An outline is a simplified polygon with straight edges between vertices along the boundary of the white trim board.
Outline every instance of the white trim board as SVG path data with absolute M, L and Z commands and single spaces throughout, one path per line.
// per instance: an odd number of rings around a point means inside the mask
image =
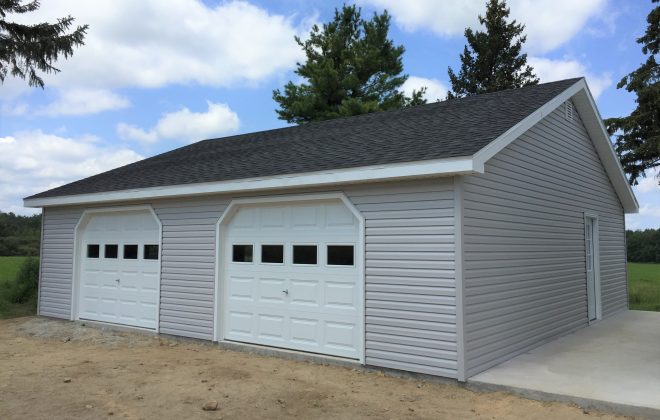
M 405 163 L 371 166 L 265 177 L 203 183 L 137 189 L 43 198 L 24 199 L 24 206 L 29 207 L 42 207 L 79 204 L 120 202 L 125 201 L 160 198 L 179 197 L 232 192 L 247 192 L 313 186 L 328 186 L 341 184 L 385 180 L 395 180 L 407 178 L 476 173 L 482 172 L 477 168 L 473 168 L 471 157 L 462 157 Z
M 584 79 L 580 79 L 574 84 L 552 99 L 477 152 L 473 156 L 371 166 L 234 180 L 105 192 L 54 197 L 24 199 L 24 207 L 43 207 L 65 205 L 120 202 L 171 197 L 181 197 L 220 193 L 261 191 L 286 188 L 327 186 L 351 183 L 405 179 L 424 177 L 475 174 L 483 173 L 486 162 L 566 101 L 572 99 L 626 213 L 636 213 L 640 209 L 638 204 L 611 143 L 594 100 Z

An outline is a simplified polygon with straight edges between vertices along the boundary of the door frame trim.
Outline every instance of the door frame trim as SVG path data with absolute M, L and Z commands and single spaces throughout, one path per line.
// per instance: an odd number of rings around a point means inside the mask
M 232 199 L 216 224 L 215 238 L 216 242 L 215 251 L 215 280 L 213 341 L 218 342 L 224 341 L 224 325 L 223 312 L 220 308 L 220 303 L 224 304 L 226 296 L 223 277 L 221 273 L 225 271 L 225 262 L 223 257 L 225 229 L 223 227 L 242 206 L 249 205 L 265 205 L 269 204 L 324 201 L 339 201 L 347 207 L 358 221 L 358 232 L 356 256 L 356 262 L 358 270 L 358 294 L 361 298 L 358 307 L 358 318 L 359 338 L 358 359 L 361 364 L 365 364 L 365 353 L 366 341 L 365 329 L 366 325 L 365 312 L 365 305 L 366 299 L 365 288 L 365 218 L 343 192 L 331 192 L 329 193 L 315 193 L 288 195 L 265 196 L 259 197 Z
M 159 256 L 156 292 L 156 327 L 154 331 L 157 333 L 160 331 L 160 303 L 161 287 L 162 255 L 163 251 L 162 242 L 163 230 L 162 223 L 151 205 L 137 205 L 133 206 L 125 206 L 85 209 L 82 213 L 74 229 L 74 243 L 73 256 L 72 279 L 70 321 L 79 320 L 80 276 L 80 272 L 81 258 L 78 256 L 82 248 L 80 231 L 91 217 L 96 214 L 107 213 L 129 213 L 143 211 L 147 211 L 151 214 L 158 225 L 158 234 Z M 145 330 L 145 327 L 132 326 L 121 324 L 116 324 L 128 328 L 133 328 Z M 91 321 L 94 322 L 104 322 L 102 321 Z
M 599 222 L 598 214 L 589 212 L 584 212 L 584 239 L 586 240 L 586 232 L 588 219 L 593 219 L 593 224 L 592 241 L 594 249 L 593 251 L 594 265 L 593 269 L 594 273 L 594 289 L 596 314 L 596 318 L 593 320 L 589 320 L 589 324 L 597 322 L 602 319 L 602 297 L 601 288 L 600 265 L 600 245 Z M 589 297 L 587 288 L 587 315 L 588 313 Z M 585 263 L 585 276 L 587 276 L 586 269 L 586 260 Z M 586 242 L 585 243 L 585 258 L 586 256 Z M 588 314 L 586 318 L 590 318 Z M 588 283 L 588 276 L 586 280 Z

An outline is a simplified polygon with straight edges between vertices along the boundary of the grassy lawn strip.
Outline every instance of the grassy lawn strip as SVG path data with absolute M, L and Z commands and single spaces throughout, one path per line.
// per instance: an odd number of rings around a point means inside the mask
M 14 289 L 17 276 L 21 266 L 27 257 L 8 257 L 4 256 L 0 258 L 0 319 L 4 319 L 17 317 L 31 315 L 36 313 L 36 295 L 24 303 L 12 303 L 9 296 Z
M 660 264 L 644 263 L 628 263 L 629 298 L 630 308 L 634 310 L 660 311 Z

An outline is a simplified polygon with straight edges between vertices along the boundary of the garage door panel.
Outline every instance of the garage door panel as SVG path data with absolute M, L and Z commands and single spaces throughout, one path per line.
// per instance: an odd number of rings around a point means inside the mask
M 261 303 L 284 303 L 284 299 L 285 295 L 283 291 L 286 287 L 286 280 L 279 278 L 260 278 L 257 280 L 258 288 L 258 301 Z
M 158 222 L 149 211 L 132 211 L 119 213 L 97 214 L 91 216 L 80 233 L 82 244 L 79 257 L 81 265 L 79 318 L 153 329 L 157 328 L 158 290 L 160 261 L 144 259 L 143 251 L 144 245 L 152 245 L 160 243 Z M 135 245 L 138 249 L 137 258 L 124 258 L 124 245 Z M 111 258 L 105 254 L 105 245 L 117 245 L 117 258 Z M 97 257 L 87 255 L 87 245 L 97 245 L 99 250 Z
M 356 300 L 357 292 L 357 288 L 355 284 L 335 282 L 325 282 L 325 291 L 324 295 L 325 299 L 325 305 L 341 309 L 347 308 L 356 309 L 357 304 Z
M 319 281 L 313 280 L 292 279 L 290 282 L 290 292 L 288 296 L 280 291 L 280 296 L 289 298 L 292 307 L 300 306 L 313 307 L 317 307 L 321 305 L 320 296 L 320 288 Z
M 343 202 L 325 202 L 252 206 L 239 209 L 224 229 L 222 252 L 225 260 L 224 273 L 226 288 L 224 332 L 225 339 L 353 358 L 358 358 L 361 338 L 360 309 L 361 302 L 360 271 L 356 266 L 330 266 L 326 260 L 326 246 L 331 245 L 352 245 L 356 253 L 359 236 L 359 222 Z M 293 264 L 293 245 L 317 245 L 317 264 Z M 284 261 L 275 263 L 261 263 L 261 245 L 281 245 L 284 250 Z M 232 262 L 232 245 L 253 245 L 253 262 Z

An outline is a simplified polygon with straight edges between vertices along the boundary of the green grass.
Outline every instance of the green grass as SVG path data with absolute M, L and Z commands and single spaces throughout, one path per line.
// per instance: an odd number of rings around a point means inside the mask
M 629 301 L 630 309 L 650 311 L 660 311 L 660 264 L 644 263 L 628 263 Z
M 36 313 L 36 296 L 28 302 L 19 304 L 10 302 L 7 295 L 12 288 L 18 274 L 20 268 L 23 262 L 27 257 L 12 257 L 0 256 L 0 319 L 12 318 L 17 317 L 31 315 Z

